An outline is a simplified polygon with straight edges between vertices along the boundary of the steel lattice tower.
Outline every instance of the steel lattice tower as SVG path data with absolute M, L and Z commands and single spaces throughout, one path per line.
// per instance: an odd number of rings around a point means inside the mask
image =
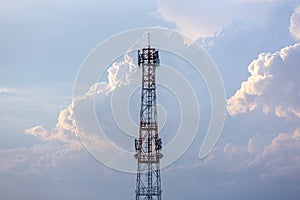
M 154 48 L 150 47 L 150 38 L 148 33 L 148 47 L 141 50 L 143 51 L 138 51 L 138 64 L 142 69 L 142 77 L 141 100 L 139 134 L 139 138 L 135 140 L 135 148 L 137 152 L 135 156 L 137 160 L 137 167 L 136 190 L 135 189 L 136 196 L 136 200 L 161 200 L 161 195 L 162 191 L 161 188 L 160 165 L 160 160 L 162 156 L 161 152 L 162 144 L 161 140 L 158 136 L 157 110 L 156 101 L 156 70 L 159 65 L 159 56 L 158 51 Z

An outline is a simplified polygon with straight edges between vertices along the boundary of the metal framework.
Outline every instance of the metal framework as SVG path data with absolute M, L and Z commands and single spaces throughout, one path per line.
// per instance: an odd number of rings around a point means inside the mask
M 137 167 L 136 190 L 135 189 L 136 196 L 136 200 L 161 200 L 161 195 L 162 191 L 161 188 L 160 165 L 160 160 L 162 156 L 161 152 L 162 144 L 161 140 L 158 136 L 157 110 L 156 101 L 156 70 L 159 65 L 159 56 L 158 52 L 155 48 L 151 48 L 150 45 L 149 34 L 148 37 L 148 47 L 141 50 L 143 51 L 138 51 L 138 64 L 142 69 L 142 78 L 141 101 L 140 117 L 139 134 L 139 138 L 135 140 L 135 148 L 137 152 L 135 156 L 137 160 Z

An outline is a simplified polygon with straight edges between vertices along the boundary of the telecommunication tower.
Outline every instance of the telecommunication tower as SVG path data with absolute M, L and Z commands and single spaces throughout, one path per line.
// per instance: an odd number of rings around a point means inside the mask
M 136 195 L 136 200 L 161 200 L 161 195 L 162 191 L 161 188 L 160 165 L 160 160 L 162 157 L 161 148 L 162 150 L 162 142 L 158 135 L 157 111 L 156 100 L 156 70 L 160 63 L 158 51 L 154 48 L 150 47 L 150 35 L 148 32 L 148 47 L 138 51 L 138 64 L 141 69 L 142 67 L 142 76 L 141 99 L 139 134 L 139 138 L 135 140 L 135 146 L 136 152 L 135 157 L 137 160 L 137 166 L 136 189 L 135 191 Z

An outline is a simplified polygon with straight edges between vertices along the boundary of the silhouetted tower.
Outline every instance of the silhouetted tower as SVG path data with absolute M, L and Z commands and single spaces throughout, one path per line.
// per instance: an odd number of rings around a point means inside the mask
M 148 47 L 141 50 L 143 51 L 138 51 L 138 64 L 142 69 L 142 78 L 141 101 L 140 117 L 139 134 L 139 138 L 135 140 L 135 148 L 137 152 L 135 156 L 137 160 L 137 164 L 136 193 L 136 200 L 161 200 L 161 195 L 162 191 L 161 188 L 160 165 L 162 142 L 158 135 L 157 111 L 156 100 L 156 70 L 159 65 L 159 56 L 158 51 L 154 48 L 150 47 L 150 36 L 148 32 Z

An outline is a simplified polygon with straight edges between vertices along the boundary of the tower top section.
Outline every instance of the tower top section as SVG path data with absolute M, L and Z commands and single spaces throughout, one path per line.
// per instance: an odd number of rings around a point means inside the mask
M 141 66 L 143 67 L 147 65 L 152 65 L 159 66 L 160 62 L 158 50 L 154 49 L 156 48 L 151 47 L 150 40 L 150 32 L 148 32 L 148 47 L 146 48 L 141 49 L 143 50 L 138 50 L 138 66 L 141 67 Z

